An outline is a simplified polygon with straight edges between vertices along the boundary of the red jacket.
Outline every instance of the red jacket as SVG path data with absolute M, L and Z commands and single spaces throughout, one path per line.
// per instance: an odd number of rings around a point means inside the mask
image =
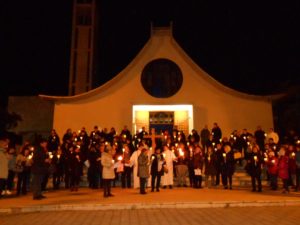
M 279 159 L 278 167 L 279 171 L 279 178 L 284 179 L 288 179 L 289 177 L 289 171 L 288 173 L 289 166 L 289 160 L 288 156 L 281 156 Z
M 269 157 L 267 162 L 266 162 L 268 170 L 268 173 L 272 175 L 278 175 L 278 158 L 274 156 L 270 158 Z

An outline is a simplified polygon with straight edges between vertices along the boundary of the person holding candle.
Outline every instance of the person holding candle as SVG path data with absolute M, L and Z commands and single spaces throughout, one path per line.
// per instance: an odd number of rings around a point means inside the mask
M 212 142 L 216 143 L 220 143 L 220 141 L 222 137 L 222 133 L 221 129 L 216 122 L 213 125 L 212 132 L 211 130 L 212 138 Z
M 160 147 L 156 147 L 155 149 L 155 153 L 151 155 L 151 192 L 154 192 L 155 187 L 156 189 L 156 191 L 159 192 L 161 177 L 164 173 L 163 166 L 165 165 L 165 161 L 162 154 L 161 155 L 161 151 Z
M 252 192 L 259 191 L 257 192 L 261 192 L 262 190 L 261 177 L 262 167 L 264 160 L 259 150 L 259 146 L 258 145 L 254 145 L 252 148 L 252 154 L 251 152 L 248 156 L 247 164 L 248 162 L 248 171 L 251 177 L 252 187 Z M 257 185 L 256 184 L 257 181 Z
M 104 196 L 105 198 L 114 196 L 111 192 L 111 181 L 115 178 L 115 174 L 114 167 L 115 162 L 113 159 L 113 153 L 110 145 L 106 145 L 104 151 L 101 155 L 102 174 L 103 184 Z
M 62 151 L 60 147 L 58 147 L 58 150 L 54 152 L 51 162 L 52 166 L 53 165 L 52 178 L 53 188 L 54 190 L 58 190 L 60 188 L 60 184 L 62 180 L 63 174 L 63 166 L 64 168 L 63 162 L 61 159 Z
M 27 180 L 28 180 L 30 176 L 30 172 L 32 163 L 32 156 L 28 147 L 26 147 L 21 150 L 21 151 L 17 156 L 16 163 L 17 165 L 21 165 L 23 168 L 22 172 L 18 173 L 17 176 L 18 177 L 17 184 L 17 195 L 18 197 L 21 193 L 24 195 L 28 194 L 27 193 Z
M 89 149 L 89 151 L 87 156 L 88 164 L 87 162 L 88 168 L 88 174 L 89 188 L 93 189 L 97 189 L 99 185 L 99 181 L 100 177 L 99 173 L 100 169 L 100 164 L 98 160 L 98 159 L 100 156 L 100 154 L 96 146 L 92 145 L 91 146 Z
M 224 150 L 223 151 L 222 146 L 219 142 L 216 146 L 216 148 L 214 149 L 216 157 L 216 181 L 215 186 L 218 186 L 220 183 L 220 176 L 222 176 L 222 165 L 224 160 L 223 156 Z M 214 147 L 213 145 L 212 147 Z
M 50 136 L 48 138 L 47 148 L 50 152 L 54 151 L 58 149 L 58 146 L 60 146 L 60 139 L 58 135 L 55 130 L 56 129 L 52 129 L 51 132 Z
M 122 188 L 126 188 L 127 185 L 127 188 L 131 188 L 131 179 L 132 169 L 130 163 L 131 152 L 129 147 L 126 143 L 125 145 L 124 143 L 122 151 L 123 153 L 122 158 L 122 162 L 124 166 L 124 169 L 121 175 Z
M 33 199 L 36 200 L 40 200 L 46 197 L 42 195 L 42 183 L 44 178 L 48 172 L 48 166 L 50 162 L 50 160 L 47 155 L 47 140 L 43 139 L 42 138 L 39 142 L 39 146 L 34 150 L 32 161 L 33 160 L 31 171 L 32 175 L 33 175 L 32 180 L 32 185 Z
M 150 174 L 149 173 L 149 164 L 148 151 L 146 148 L 142 148 L 141 151 L 140 155 L 138 157 L 138 176 L 140 180 L 140 194 L 146 194 L 146 190 L 145 192 L 147 179 L 148 178 Z
M 168 171 L 168 173 L 164 173 L 164 174 L 162 177 L 162 182 L 163 188 L 166 188 L 168 185 L 171 190 L 173 187 L 174 180 L 173 169 L 173 162 L 176 158 L 175 153 L 171 151 L 167 145 L 164 145 L 163 147 L 164 151 L 163 151 L 165 162 L 166 160 L 166 167 Z
M 278 159 L 275 155 L 274 150 L 273 152 L 272 150 L 268 152 L 268 157 L 266 161 L 267 169 L 269 177 L 271 190 L 277 190 L 278 186 L 277 182 L 278 176 Z
M 81 150 L 79 145 L 71 147 L 71 152 L 69 160 L 70 160 L 70 188 L 71 192 L 74 191 L 78 191 L 81 173 L 82 163 Z
M 217 167 L 216 163 L 217 163 L 216 155 L 211 146 L 210 145 L 207 149 L 207 153 L 205 155 L 205 162 L 204 160 L 205 168 L 205 187 L 215 186 L 216 166 Z M 209 177 L 211 178 L 210 182 L 210 186 L 209 183 Z
M 281 177 L 283 184 L 283 193 L 287 193 L 289 192 L 288 181 L 289 177 L 288 168 L 289 162 L 289 158 L 286 154 L 286 148 L 283 146 L 282 146 L 279 151 L 278 156 L 279 154 L 278 167 L 279 172 L 278 175 L 280 179 Z
M 196 146 L 195 149 L 195 151 L 193 159 L 194 177 L 194 188 L 202 188 L 202 181 L 203 165 L 204 159 L 202 151 L 203 150 L 199 147 L 201 146 Z
M 222 154 L 222 159 L 221 163 L 222 171 L 222 181 L 224 189 L 228 189 L 228 183 L 229 185 L 229 189 L 232 189 L 232 177 L 234 173 L 235 167 L 234 153 L 233 152 L 230 145 L 225 145 L 224 147 L 224 151 Z

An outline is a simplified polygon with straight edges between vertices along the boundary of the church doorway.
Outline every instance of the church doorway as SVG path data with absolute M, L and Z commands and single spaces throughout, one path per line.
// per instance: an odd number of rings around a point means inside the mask
M 156 133 L 161 134 L 162 131 L 167 130 L 171 133 L 175 125 L 178 129 L 182 131 L 187 135 L 188 135 L 190 131 L 194 128 L 193 121 L 193 105 L 133 105 L 132 117 L 133 132 L 136 133 L 143 127 L 148 131 L 155 127 Z
M 149 114 L 149 130 L 152 130 L 150 129 L 155 128 L 156 134 L 160 134 L 166 131 L 168 131 L 169 134 L 172 134 L 173 129 L 174 125 L 174 112 L 172 111 L 150 111 Z

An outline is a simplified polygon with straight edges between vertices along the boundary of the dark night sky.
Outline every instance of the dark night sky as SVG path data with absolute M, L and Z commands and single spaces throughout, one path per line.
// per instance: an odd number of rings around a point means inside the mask
M 167 25 L 171 19 L 174 25 L 174 35 L 176 40 L 195 62 L 217 80 L 228 86 L 241 91 L 254 94 L 269 94 L 278 92 L 293 84 L 300 84 L 300 4 L 298 0 L 281 1 L 277 4 L 273 2 L 269 4 L 264 1 L 240 1 L 236 3 L 196 0 L 132 1 L 101 0 L 99 48 L 101 52 L 100 69 L 102 75 L 97 79 L 96 86 L 110 79 L 124 68 L 137 54 L 149 38 L 150 33 L 150 20 L 156 25 Z M 0 77 L 1 85 L 1 94 L 16 95 L 33 95 L 37 94 L 66 95 L 67 91 L 71 33 L 72 0 L 26 1 L 1 1 L 0 6 L 1 33 L 0 37 L 1 57 Z

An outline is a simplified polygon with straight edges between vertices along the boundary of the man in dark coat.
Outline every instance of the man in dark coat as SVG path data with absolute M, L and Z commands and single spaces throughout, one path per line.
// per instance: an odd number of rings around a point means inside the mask
M 262 165 L 264 161 L 263 158 L 258 149 L 258 146 L 253 146 L 252 151 L 249 155 L 247 163 L 248 171 L 246 171 L 250 174 L 252 183 L 252 192 L 255 192 L 256 190 L 259 192 L 260 192 L 262 191 L 261 176 L 262 169 Z M 257 183 L 257 187 L 258 189 L 256 189 L 256 181 Z
M 164 174 L 163 167 L 165 164 L 165 162 L 163 158 L 163 154 L 161 154 L 161 149 L 158 147 L 156 147 L 155 152 L 155 154 L 152 154 L 151 159 L 151 177 L 152 175 L 151 184 L 151 192 L 154 192 L 155 187 L 157 192 L 161 191 L 159 189 L 160 185 L 161 177 Z M 156 180 L 156 184 L 155 186 L 155 182 Z
M 32 169 L 31 167 L 33 177 L 32 182 L 33 199 L 36 200 L 40 200 L 46 197 L 42 195 L 42 191 L 41 189 L 44 176 L 46 175 L 48 171 L 47 171 L 50 160 L 47 156 L 46 151 L 47 144 L 47 140 L 41 138 L 39 146 L 35 149 L 32 160 L 33 160 Z
M 220 139 L 222 138 L 222 132 L 220 128 L 217 123 L 214 123 L 213 126 L 212 131 L 211 135 L 212 133 L 212 141 L 215 143 L 220 143 Z

